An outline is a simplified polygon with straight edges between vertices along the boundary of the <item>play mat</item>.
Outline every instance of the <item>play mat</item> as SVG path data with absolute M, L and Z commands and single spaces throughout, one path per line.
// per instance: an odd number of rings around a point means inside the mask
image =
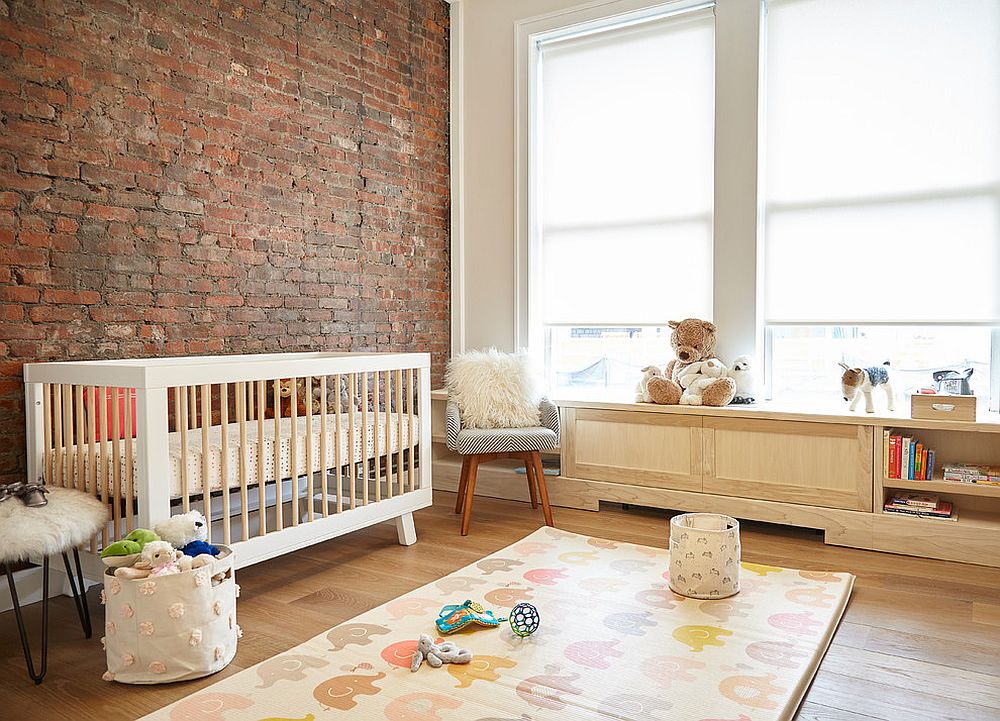
M 743 563 L 740 593 L 730 599 L 701 601 L 675 596 L 667 586 L 667 550 L 574 534 L 546 527 L 486 558 L 348 621 L 302 644 L 145 717 L 161 721 L 293 719 L 303 721 L 346 718 L 397 721 L 536 721 L 559 720 L 674 721 L 761 721 L 792 718 L 826 650 L 847 603 L 854 579 L 850 574 L 793 570 Z M 525 640 L 513 634 L 508 624 L 447 636 L 473 652 L 472 663 L 410 671 L 410 660 L 420 633 L 436 635 L 435 620 L 442 606 L 475 599 L 502 617 L 521 600 L 536 605 L 541 618 L 540 630 Z

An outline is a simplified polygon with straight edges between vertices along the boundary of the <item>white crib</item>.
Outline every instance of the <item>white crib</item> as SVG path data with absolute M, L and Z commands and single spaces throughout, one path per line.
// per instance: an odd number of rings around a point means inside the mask
M 408 545 L 416 541 L 412 512 L 432 504 L 429 354 L 292 353 L 26 364 L 24 369 L 27 425 L 28 477 L 94 494 L 109 505 L 110 523 L 89 545 L 92 553 L 136 527 L 149 527 L 175 513 L 198 509 L 210 520 L 210 540 L 235 546 L 239 566 L 245 566 L 376 523 L 395 519 L 400 543 Z

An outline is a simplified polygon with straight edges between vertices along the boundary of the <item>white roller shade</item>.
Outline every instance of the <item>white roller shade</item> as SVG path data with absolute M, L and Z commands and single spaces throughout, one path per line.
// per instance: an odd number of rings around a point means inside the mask
M 580 37 L 544 43 L 539 48 L 538 177 L 536 224 L 541 250 L 535 256 L 544 324 L 584 324 L 663 323 L 670 318 L 692 316 L 711 317 L 714 100 L 714 17 L 708 9 Z
M 767 322 L 938 322 L 943 323 L 1000 322 L 1000 38 L 1000 3 L 995 0 L 772 0 L 767 9 L 764 301 Z

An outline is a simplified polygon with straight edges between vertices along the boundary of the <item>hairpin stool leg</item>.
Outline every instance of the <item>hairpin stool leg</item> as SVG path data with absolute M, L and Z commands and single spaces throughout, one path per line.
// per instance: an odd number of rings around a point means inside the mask
M 89 639 L 92 635 L 92 629 L 88 603 L 86 595 L 86 588 L 81 566 L 78 549 L 74 547 L 73 551 L 76 567 L 76 580 L 66 552 L 62 554 L 67 574 L 85 637 Z
M 42 646 L 39 672 L 36 674 L 32 658 L 26 630 L 17 594 L 12 570 L 8 564 L 3 564 L 7 578 L 23 651 L 29 676 L 36 685 L 41 684 L 47 670 L 48 620 L 49 572 L 49 558 L 45 557 L 43 564 Z

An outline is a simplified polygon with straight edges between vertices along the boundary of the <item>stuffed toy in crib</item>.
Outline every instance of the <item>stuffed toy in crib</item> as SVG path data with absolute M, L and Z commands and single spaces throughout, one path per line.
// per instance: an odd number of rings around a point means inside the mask
M 279 417 L 287 418 L 292 416 L 292 396 L 294 387 L 296 398 L 296 414 L 301 417 L 307 414 L 305 380 L 299 378 L 295 379 L 279 379 L 278 399 L 277 404 Z M 266 383 L 267 395 L 264 415 L 266 419 L 274 418 L 276 404 L 274 396 L 273 382 Z M 314 398 L 313 413 L 320 411 Z

